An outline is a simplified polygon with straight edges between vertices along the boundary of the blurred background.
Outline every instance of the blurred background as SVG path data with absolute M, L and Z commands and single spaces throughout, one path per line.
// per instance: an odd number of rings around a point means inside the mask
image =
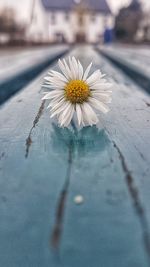
M 0 47 L 13 46 L 49 45 L 56 43 L 66 43 L 73 44 L 79 42 L 97 44 L 117 42 L 132 43 L 140 44 L 150 42 L 150 0 L 54 0 L 24 0 L 20 1 L 14 0 L 0 0 Z
M 2 104 L 14 94 L 23 88 L 51 64 L 54 58 L 61 57 L 63 52 L 77 44 L 85 44 L 92 45 L 101 50 L 101 53 L 115 63 L 120 66 L 120 61 L 125 60 L 125 64 L 133 68 L 134 70 L 140 67 L 139 71 L 144 77 L 142 81 L 138 79 L 139 74 L 136 74 L 136 82 L 149 91 L 150 57 L 149 43 L 150 41 L 150 0 L 24 0 L 20 1 L 16 0 L 0 0 L 0 105 Z M 128 75 L 132 78 L 132 74 L 127 71 Z
M 150 208 L 149 204 L 150 190 L 150 89 L 150 0 L 0 0 L 0 216 L 1 220 L 0 227 L 0 267 L 47 266 L 71 266 L 142 267 L 150 266 Z M 55 69 L 56 60 L 67 55 L 74 55 L 81 60 L 84 68 L 93 60 L 93 70 L 99 68 L 108 75 L 108 79 L 113 85 L 113 99 L 110 113 L 107 118 L 102 115 L 100 125 L 102 131 L 94 127 L 87 127 L 78 133 L 61 129 L 51 123 L 45 102 L 41 100 L 43 94 L 41 88 L 45 74 L 50 66 Z M 59 246 L 62 233 L 64 238 L 59 250 L 54 253 L 53 249 L 49 250 L 49 242 L 53 248 Z M 82 199 L 80 208 L 73 206 L 76 195 Z

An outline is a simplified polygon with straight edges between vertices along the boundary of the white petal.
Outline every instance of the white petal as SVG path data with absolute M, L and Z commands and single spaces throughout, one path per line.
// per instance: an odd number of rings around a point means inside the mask
M 72 74 L 70 69 L 68 65 L 65 60 L 64 58 L 63 60 L 66 70 L 67 74 L 70 80 L 71 78 L 72 80 Z
M 73 106 L 70 102 L 71 105 L 69 105 L 69 109 L 67 109 L 67 113 L 65 109 L 63 112 L 59 117 L 59 122 L 61 127 L 63 126 L 67 127 L 70 123 L 72 119 L 74 112 L 74 104 Z
M 55 89 L 57 88 L 59 90 L 64 90 L 64 89 L 66 85 L 67 84 L 63 84 L 59 82 L 54 81 L 56 82 L 52 82 L 48 84 L 48 88 Z M 46 86 L 45 85 L 45 87 L 46 87 Z
M 59 84 L 60 85 L 52 84 L 50 85 L 52 90 L 64 90 L 65 86 L 63 86 Z
M 61 124 L 64 119 L 65 121 L 65 119 L 67 115 L 69 111 L 70 113 L 70 109 L 72 109 L 72 103 L 68 101 L 68 104 L 64 111 L 58 116 L 58 120 L 60 124 Z
M 63 60 L 63 63 L 59 58 L 58 64 L 63 74 L 64 74 L 67 79 L 71 78 L 70 77 L 69 72 L 70 74 L 70 70 L 65 60 Z
M 102 102 L 107 103 L 111 103 L 111 98 L 110 94 L 107 94 L 106 92 L 106 94 L 94 92 L 91 92 L 92 97 Z
M 97 81 L 95 82 L 98 83 L 102 83 L 100 84 L 104 83 L 106 83 L 109 82 L 105 79 L 103 79 L 103 76 L 105 76 L 105 74 L 101 74 L 101 75 Z
M 57 77 L 53 77 L 49 79 L 49 83 L 52 85 L 56 85 L 64 87 L 66 84 L 67 83 L 61 80 Z
M 62 90 L 54 90 L 50 92 L 45 95 L 42 99 L 42 100 L 51 99 L 52 99 L 58 96 L 58 97 L 63 95 L 63 94 Z
M 53 77 L 55 78 L 59 78 L 61 80 L 66 83 L 67 81 L 68 83 L 68 79 L 62 74 L 56 71 L 52 71 L 54 70 L 50 71 L 53 73 Z
M 49 82 L 51 77 L 49 76 L 44 77 L 45 80 Z
M 91 62 L 85 71 L 84 75 L 83 76 L 83 77 L 84 82 L 87 78 L 91 68 L 92 64 L 92 62 Z
M 44 81 L 44 84 L 48 84 L 49 86 L 50 82 L 48 81 Z
M 64 101 L 66 100 L 62 101 L 63 102 L 59 103 L 59 106 L 58 104 L 56 109 L 54 105 L 53 110 L 56 110 L 54 111 L 55 112 L 51 111 L 52 116 L 51 114 L 51 118 L 55 116 L 55 115 L 59 115 L 63 110 L 65 110 L 68 105 L 68 101 Z
M 91 91 L 91 96 L 96 99 L 102 102 L 107 103 L 111 103 L 111 95 L 106 93 L 100 93 L 102 92 L 99 93 Z
M 72 57 L 72 62 L 74 69 L 75 75 L 75 79 L 78 79 L 79 74 L 79 70 L 77 61 L 76 61 L 75 57 Z
M 50 101 L 50 103 L 47 108 L 50 108 L 51 106 L 51 108 L 57 104 L 59 102 L 64 99 L 64 95 L 63 95 L 59 97 L 58 96 L 54 98 Z
M 95 83 L 99 78 L 100 80 L 101 74 L 100 70 L 96 70 L 86 81 L 88 84 L 90 86 Z
M 82 109 L 84 118 L 88 124 L 88 125 L 93 126 L 91 125 L 97 124 L 98 120 L 98 119 L 96 114 L 88 103 L 84 102 L 82 105 Z
M 70 102 L 68 102 L 68 104 L 66 108 L 63 112 L 64 113 L 61 113 L 59 117 L 61 120 L 65 118 L 63 117 L 67 117 L 65 116 L 67 115 L 69 111 L 72 106 L 72 103 Z
M 57 97 L 55 100 L 55 104 L 54 102 L 52 106 L 51 104 L 52 109 L 51 107 L 51 112 L 53 112 L 59 108 L 66 103 L 66 101 L 63 97 L 60 101 Z
M 83 76 L 83 67 L 79 60 L 78 61 L 78 77 L 76 77 L 80 80 L 82 80 Z
M 90 85 L 90 89 L 95 89 L 102 90 L 106 90 L 112 87 L 112 84 L 110 83 L 104 83 L 98 82 L 100 83 L 96 83 L 91 86 Z
M 95 89 L 97 90 L 91 90 L 91 94 L 93 95 L 94 93 L 95 97 L 97 95 L 105 94 L 111 96 L 112 92 L 113 91 L 108 90 L 110 91 L 106 90 L 99 90 Z
M 76 104 L 76 108 L 78 123 L 80 127 L 82 120 L 82 112 L 80 104 Z
M 72 78 L 73 80 L 76 79 L 76 72 L 73 64 L 72 61 L 71 57 L 69 57 L 69 65 L 71 72 Z
M 109 109 L 105 104 L 94 98 L 90 97 L 88 101 L 89 101 L 89 102 L 95 109 L 99 110 L 104 113 L 106 113 L 110 110 Z
M 42 88 L 48 88 L 52 89 L 52 85 L 44 84 L 43 83 Z

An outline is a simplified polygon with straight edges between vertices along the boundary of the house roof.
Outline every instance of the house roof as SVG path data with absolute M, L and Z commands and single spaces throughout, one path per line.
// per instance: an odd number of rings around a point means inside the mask
M 44 7 L 47 11 L 56 10 L 63 10 L 68 11 L 75 7 L 77 5 L 82 1 L 85 5 L 87 7 L 91 10 L 104 13 L 107 14 L 111 13 L 111 11 L 107 2 L 107 0 L 41 0 Z

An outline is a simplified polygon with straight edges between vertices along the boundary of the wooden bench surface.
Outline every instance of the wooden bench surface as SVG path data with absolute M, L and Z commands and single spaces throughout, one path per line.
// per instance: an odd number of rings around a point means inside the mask
M 104 51 L 105 51 L 108 53 L 109 53 L 119 59 L 126 62 L 127 64 L 143 73 L 145 75 L 150 76 L 150 51 L 149 47 L 145 46 L 141 47 L 140 45 L 139 47 L 133 46 L 127 46 L 115 45 L 113 46 L 107 46 L 103 47 Z
M 0 65 L 1 65 L 0 74 L 0 105 L 2 104 L 7 100 L 13 95 L 26 86 L 37 76 L 45 69 L 57 59 L 69 51 L 69 47 L 66 45 L 59 45 L 54 48 L 54 46 L 47 48 L 35 49 L 35 51 L 32 49 L 25 51 L 20 51 L 17 55 L 17 51 L 12 53 L 13 54 L 8 54 L 8 56 L 3 56 Z
M 35 48 L 23 50 L 19 50 L 17 49 L 11 52 L 12 53 L 9 52 L 6 54 L 1 51 L 0 56 L 1 60 L 0 61 L 0 83 L 1 83 L 9 78 L 17 75 L 15 74 L 23 71 L 29 68 L 36 66 L 36 65 L 41 63 L 46 59 L 54 54 L 60 53 L 61 51 L 65 50 L 67 46 L 63 45 L 60 46 L 55 46 L 57 47 L 52 46 L 49 48 Z
M 114 83 L 113 98 L 110 112 L 106 115 L 101 115 L 101 125 L 99 130 L 95 127 L 87 127 L 75 134 L 66 129 L 60 129 L 49 119 L 49 113 L 46 108 L 46 103 L 41 101 L 42 92 L 41 86 L 45 72 L 26 88 L 1 107 L 0 114 L 0 141 L 1 145 L 0 160 L 0 240 L 0 266 L 11 267 L 50 267 L 81 267 L 85 266 L 92 267 L 150 267 L 150 181 L 149 177 L 150 169 L 150 97 L 121 72 L 102 57 L 90 46 L 75 48 L 70 54 L 77 56 L 86 65 L 93 60 L 93 70 L 100 67 L 104 73 L 108 74 L 110 81 Z M 76 205 L 73 198 L 78 195 L 84 196 L 82 205 Z
M 143 50 L 143 49 L 138 48 L 134 47 L 130 48 L 121 47 L 120 45 L 115 45 L 117 46 L 112 46 L 97 48 L 97 49 L 102 55 L 108 59 L 116 66 L 125 73 L 132 79 L 136 82 L 136 84 L 140 86 L 149 93 L 150 93 L 150 66 L 149 68 L 150 60 L 150 53 L 148 49 Z

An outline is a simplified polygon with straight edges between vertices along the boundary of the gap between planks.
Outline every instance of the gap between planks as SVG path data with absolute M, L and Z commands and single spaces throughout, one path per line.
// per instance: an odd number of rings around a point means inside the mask
M 138 190 L 135 185 L 134 183 L 134 179 L 129 170 L 124 157 L 121 151 L 114 141 L 112 141 L 113 144 L 118 153 L 122 167 L 123 170 L 125 174 L 125 178 L 127 186 L 132 202 L 134 209 L 139 219 L 139 220 L 141 227 L 142 234 L 144 246 L 148 257 L 149 263 L 149 267 L 150 265 L 150 239 L 149 228 L 145 212 L 144 208 L 141 202 Z

